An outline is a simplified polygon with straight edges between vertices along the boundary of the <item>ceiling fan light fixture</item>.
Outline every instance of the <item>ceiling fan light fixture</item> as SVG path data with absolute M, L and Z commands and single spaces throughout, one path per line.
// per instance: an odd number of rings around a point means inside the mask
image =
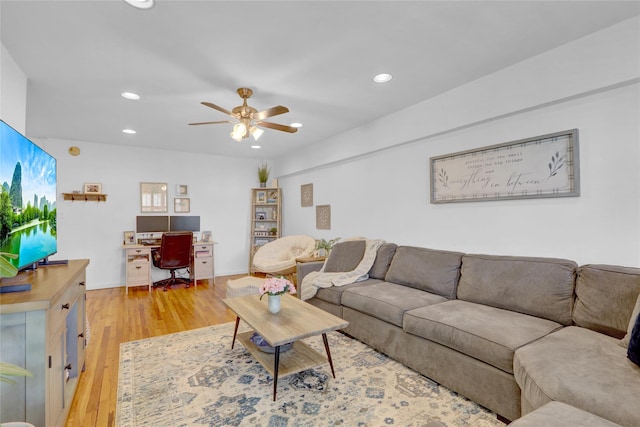
M 255 141 L 256 141 L 261 137 L 264 132 L 263 130 L 257 127 L 252 125 L 249 129 L 249 130 Z
M 237 141 L 240 141 L 247 136 L 248 136 L 248 131 L 247 126 L 243 123 L 242 122 L 234 125 L 231 133 L 231 137 Z

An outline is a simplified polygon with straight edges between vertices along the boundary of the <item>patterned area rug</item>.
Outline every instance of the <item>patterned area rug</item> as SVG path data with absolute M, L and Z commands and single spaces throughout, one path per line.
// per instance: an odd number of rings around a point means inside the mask
M 386 425 L 432 427 L 473 426 L 504 426 L 494 414 L 355 340 L 336 332 L 328 333 L 336 375 L 334 380 L 328 364 L 278 379 L 277 402 L 272 401 L 273 379 L 238 341 L 232 351 L 233 322 L 179 333 L 121 344 L 116 422 L 116 426 L 379 426 Z M 322 337 L 305 338 L 306 343 L 324 354 Z

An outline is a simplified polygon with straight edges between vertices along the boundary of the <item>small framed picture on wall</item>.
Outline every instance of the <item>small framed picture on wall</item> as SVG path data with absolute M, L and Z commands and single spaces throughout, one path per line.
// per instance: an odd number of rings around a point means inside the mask
M 189 213 L 190 211 L 190 199 L 188 198 L 174 198 L 174 211 L 177 213 Z

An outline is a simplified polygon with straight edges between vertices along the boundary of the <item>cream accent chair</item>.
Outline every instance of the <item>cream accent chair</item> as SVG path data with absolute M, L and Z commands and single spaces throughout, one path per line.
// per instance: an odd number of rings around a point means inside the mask
M 296 269 L 296 258 L 311 256 L 315 249 L 316 242 L 314 238 L 304 235 L 290 235 L 275 240 L 261 247 L 254 256 L 253 261 L 254 272 L 264 273 L 275 276 L 279 275 L 293 277 Z

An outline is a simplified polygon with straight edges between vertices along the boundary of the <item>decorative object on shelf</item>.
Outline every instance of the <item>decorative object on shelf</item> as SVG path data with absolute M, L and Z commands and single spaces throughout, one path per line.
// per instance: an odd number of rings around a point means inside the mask
M 141 212 L 168 212 L 167 183 L 140 182 Z
M 188 185 L 182 184 L 178 184 L 176 187 L 176 195 L 179 196 L 187 196 L 188 194 Z
M 203 231 L 201 237 L 201 241 L 204 242 L 210 242 L 212 238 L 212 232 L 210 231 Z
M 266 212 L 260 211 L 255 213 L 256 218 L 254 219 L 259 220 L 265 220 L 266 218 Z
M 270 171 L 269 167 L 268 167 L 267 163 L 263 163 L 260 167 L 259 165 L 257 172 L 260 185 L 261 188 L 265 188 L 269 177 Z
M 266 191 L 257 191 L 256 194 L 256 203 L 261 204 L 267 203 L 266 202 Z
M 174 211 L 177 213 L 189 213 L 190 211 L 190 198 L 174 198 Z
M 85 183 L 84 186 L 84 193 L 89 194 L 102 194 L 102 184 L 98 183 Z
M 267 194 L 267 203 L 270 204 L 274 204 L 278 202 L 278 194 L 279 194 L 278 190 L 269 190 Z
M 133 231 L 125 231 L 124 234 L 124 244 L 126 245 L 135 244 L 135 232 Z
M 259 290 L 260 300 L 265 294 L 269 296 L 268 303 L 269 311 L 274 314 L 278 313 L 280 311 L 281 303 L 280 298 L 284 293 L 296 294 L 296 289 L 292 282 L 282 277 L 273 277 L 264 281 Z
M 316 205 L 316 229 L 330 229 L 331 225 L 331 212 L 330 205 Z
M 576 197 L 580 195 L 578 138 L 578 129 L 565 131 L 449 154 L 431 157 L 430 162 L 430 203 L 439 203 L 556 197 Z
M 328 241 L 324 239 L 317 239 L 315 248 L 317 257 L 318 256 L 328 256 L 334 244 L 338 242 L 341 239 L 338 237 L 339 238 L 332 239 Z
M 254 343 L 259 350 L 268 353 L 275 353 L 275 347 L 273 347 L 260 335 L 255 331 L 250 338 L 250 341 Z M 293 342 L 285 344 L 280 346 L 280 353 L 290 350 L 293 346 Z
M 311 183 L 307 184 L 301 185 L 301 205 L 302 207 L 306 207 L 313 206 L 313 185 L 314 184 Z

